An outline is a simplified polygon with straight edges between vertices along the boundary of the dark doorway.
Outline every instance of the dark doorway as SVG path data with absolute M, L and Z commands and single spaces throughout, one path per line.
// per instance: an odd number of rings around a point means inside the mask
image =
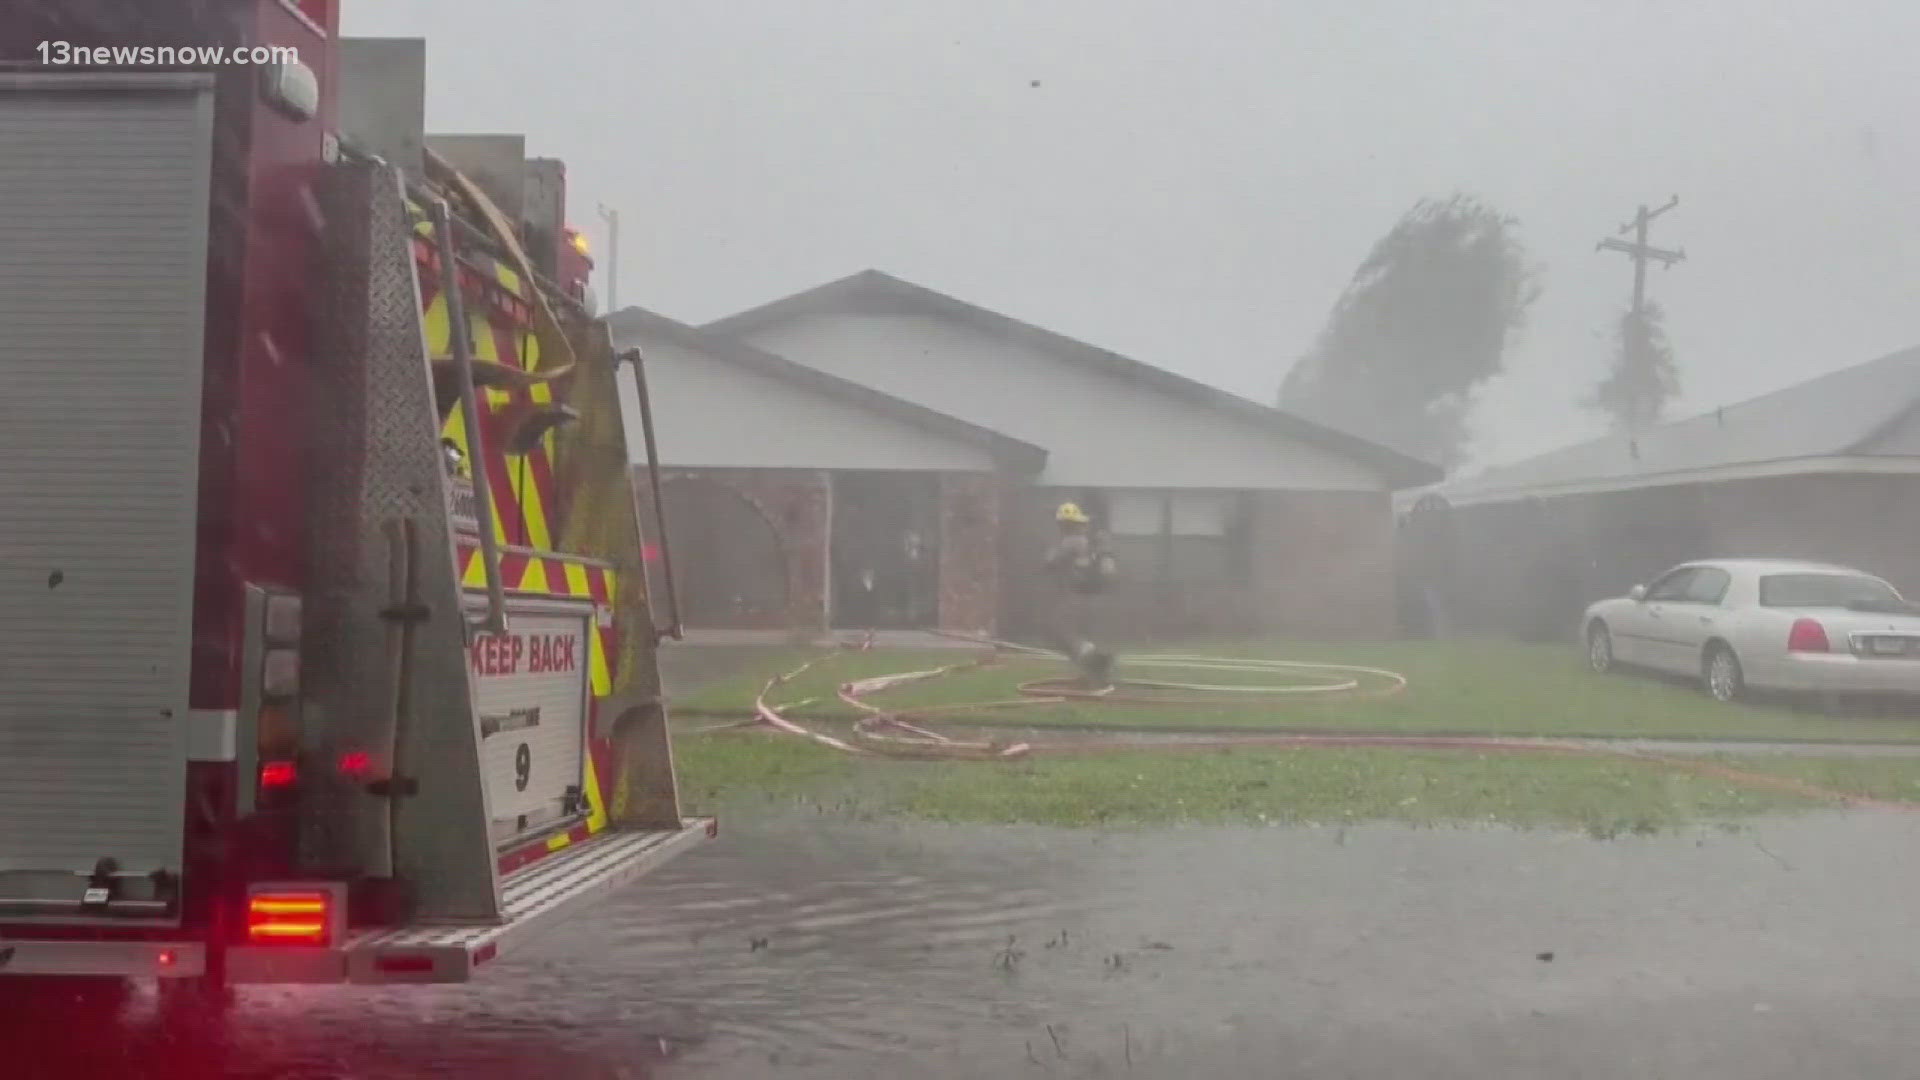
M 920 629 L 938 625 L 939 476 L 926 473 L 838 472 L 833 475 L 831 557 L 832 589 L 832 625 L 839 629 Z
M 782 629 L 787 625 L 789 599 L 786 561 L 782 544 L 772 525 L 746 498 L 720 482 L 700 478 L 681 477 L 664 480 L 662 492 L 682 620 L 689 627 L 699 629 Z

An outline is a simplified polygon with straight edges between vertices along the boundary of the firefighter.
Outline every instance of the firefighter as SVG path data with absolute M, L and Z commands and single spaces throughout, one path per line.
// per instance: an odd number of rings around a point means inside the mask
M 1047 619 L 1050 643 L 1076 665 L 1089 688 L 1102 691 L 1110 690 L 1113 656 L 1087 638 L 1090 599 L 1103 592 L 1117 574 L 1117 563 L 1106 544 L 1104 534 L 1094 528 L 1089 516 L 1074 502 L 1064 502 L 1057 509 L 1055 518 L 1060 533 L 1046 555 L 1045 564 L 1051 584 Z

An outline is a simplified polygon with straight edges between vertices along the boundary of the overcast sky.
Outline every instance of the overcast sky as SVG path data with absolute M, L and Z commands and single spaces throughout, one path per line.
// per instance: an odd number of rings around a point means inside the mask
M 607 250 L 595 203 L 618 206 L 623 220 L 620 300 L 697 323 L 870 266 L 1267 402 L 1371 244 L 1419 197 L 1471 191 L 1518 218 L 1546 284 L 1525 336 L 1478 413 L 1481 461 L 1509 460 L 1598 432 L 1600 424 L 1574 405 L 1605 363 L 1605 327 L 1628 297 L 1629 263 L 1593 248 L 1641 203 L 1682 197 L 1653 235 L 1690 258 L 1652 277 L 1684 373 L 1683 413 L 1727 403 L 1920 342 L 1920 130 L 1914 125 L 1920 5 L 1908 0 L 1666 0 L 1358 0 L 1336 4 L 1253 0 L 346 0 L 347 34 L 427 37 L 430 130 L 525 132 L 530 151 L 568 162 L 572 218 Z

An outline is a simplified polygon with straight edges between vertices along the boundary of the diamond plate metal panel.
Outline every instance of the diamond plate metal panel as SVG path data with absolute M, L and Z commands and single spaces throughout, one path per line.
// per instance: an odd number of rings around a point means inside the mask
M 323 344 L 318 355 L 310 585 L 305 611 L 305 725 L 315 759 L 331 763 L 347 752 L 366 752 L 378 777 L 391 767 L 418 780 L 418 794 L 403 800 L 395 820 L 393 872 L 414 886 L 416 920 L 492 920 L 500 915 L 500 898 L 482 780 L 446 476 L 400 173 L 385 164 L 353 163 L 334 167 L 324 187 L 323 207 L 330 243 Z M 303 840 L 310 864 L 350 872 L 387 873 L 387 804 L 325 768 Z M 395 522 L 409 523 L 417 539 L 416 596 L 427 616 L 414 625 L 410 660 L 401 671 L 401 623 L 381 617 L 390 602 L 390 529 Z M 397 763 L 388 759 L 398 719 Z M 408 704 L 402 717 L 395 706 L 402 696 Z

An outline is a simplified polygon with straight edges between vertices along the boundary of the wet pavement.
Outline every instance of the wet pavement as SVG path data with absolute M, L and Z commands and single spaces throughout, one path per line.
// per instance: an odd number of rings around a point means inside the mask
M 1920 964 L 1919 819 L 1910 814 L 1828 813 L 1680 834 L 1598 841 L 1567 833 L 1401 827 L 1198 829 L 1127 834 L 931 826 L 771 810 L 736 814 L 723 837 L 501 964 L 473 987 L 364 990 L 281 988 L 248 992 L 219 1026 L 155 1025 L 136 999 L 117 1026 L 69 1024 L 8 1033 L 4 1076 L 465 1078 L 1082 1077 L 1908 1077 L 1919 1071 Z

